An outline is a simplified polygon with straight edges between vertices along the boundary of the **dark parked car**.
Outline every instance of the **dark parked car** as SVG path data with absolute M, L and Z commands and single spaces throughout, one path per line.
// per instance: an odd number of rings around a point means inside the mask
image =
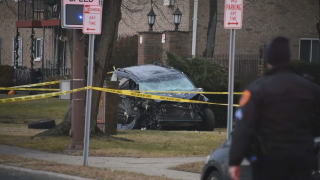
M 211 155 L 208 156 L 204 166 L 202 170 L 201 180 L 232 180 L 229 175 L 228 172 L 228 161 L 229 151 L 231 143 L 231 140 L 227 141 L 225 141 L 221 146 L 221 147 L 212 152 Z M 249 162 L 245 159 L 244 159 L 241 165 L 240 180 L 252 180 L 251 173 L 251 167 Z M 318 167 L 314 170 L 313 175 L 313 180 L 320 180 L 320 175 L 319 173 L 320 171 Z M 315 148 L 319 149 L 320 145 L 320 137 L 316 138 L 315 139 Z M 318 154 L 318 159 L 320 159 L 320 157 Z
M 196 103 L 187 103 L 167 101 L 140 98 L 130 96 L 120 95 L 118 115 L 118 129 L 164 129 L 187 130 L 199 130 L 214 131 L 215 123 L 214 115 L 208 104 Z M 177 93 L 147 93 L 150 94 L 186 99 L 208 102 L 208 98 L 201 94 L 202 90 L 201 88 L 197 88 L 193 83 L 184 73 L 169 66 L 158 63 L 136 66 L 122 68 L 115 70 L 110 81 L 119 81 L 119 88 L 122 90 L 158 91 L 189 91 L 200 92 L 198 93 L 191 94 Z

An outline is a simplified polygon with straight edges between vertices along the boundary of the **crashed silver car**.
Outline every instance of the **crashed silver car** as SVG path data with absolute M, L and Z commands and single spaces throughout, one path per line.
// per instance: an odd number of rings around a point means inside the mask
M 213 131 L 215 127 L 215 120 L 214 115 L 208 104 L 198 103 L 186 103 L 148 99 L 144 99 L 144 98 L 120 95 L 119 107 L 117 116 L 118 122 L 118 129 L 148 129 L 153 130 L 160 129 L 183 130 L 194 130 Z M 110 81 L 119 81 L 119 88 L 122 90 L 157 91 L 189 91 L 200 92 L 195 94 L 173 93 L 140 92 L 142 93 L 193 100 L 208 102 L 208 98 L 201 94 L 202 90 L 201 88 L 197 88 L 187 76 L 182 72 L 166 65 L 156 63 L 152 64 L 128 67 L 115 70 Z

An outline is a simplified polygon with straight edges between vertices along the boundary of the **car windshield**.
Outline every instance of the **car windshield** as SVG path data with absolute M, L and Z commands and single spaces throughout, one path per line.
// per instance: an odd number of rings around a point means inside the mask
M 139 89 L 142 91 L 190 91 L 195 89 L 196 88 L 192 83 L 185 75 L 181 74 L 176 74 L 172 75 L 168 75 L 156 77 L 149 78 L 141 81 L 139 83 Z

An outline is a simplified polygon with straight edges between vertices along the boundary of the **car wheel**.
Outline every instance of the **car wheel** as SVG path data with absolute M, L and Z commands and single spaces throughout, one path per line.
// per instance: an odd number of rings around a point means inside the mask
M 118 123 L 117 121 L 118 125 L 117 126 L 119 130 L 131 130 L 136 128 L 136 124 L 137 118 L 132 117 L 128 111 L 122 103 L 118 105 L 117 119 Z
M 212 171 L 214 172 L 211 172 L 207 179 L 208 180 L 222 180 L 222 179 L 220 175 L 217 171 Z
M 211 109 L 210 108 L 206 108 L 203 110 L 202 125 L 201 129 L 205 131 L 214 131 L 215 125 L 215 118 L 213 113 Z

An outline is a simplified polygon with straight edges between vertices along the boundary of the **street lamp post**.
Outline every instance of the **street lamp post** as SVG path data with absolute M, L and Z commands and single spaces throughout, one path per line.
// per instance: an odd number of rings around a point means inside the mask
M 156 15 L 153 10 L 153 7 L 147 15 L 148 19 L 149 31 L 153 31 L 153 26 L 155 22 L 156 16 Z
M 175 30 L 176 32 L 179 28 L 177 27 L 179 26 L 181 22 L 182 14 L 180 10 L 179 9 L 178 7 L 173 14 L 173 17 L 175 26 Z

